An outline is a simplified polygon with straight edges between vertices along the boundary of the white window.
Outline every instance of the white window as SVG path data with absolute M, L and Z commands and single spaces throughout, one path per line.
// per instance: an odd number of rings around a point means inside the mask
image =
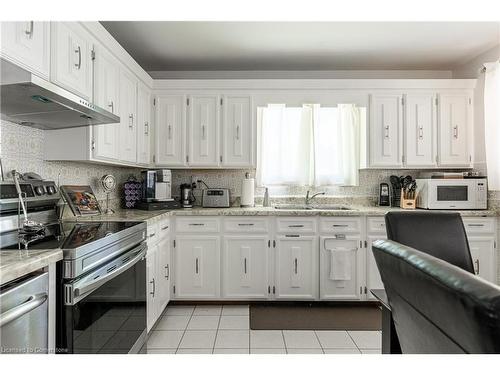
M 266 107 L 258 108 L 258 126 L 259 130 L 257 180 L 258 186 L 308 185 L 312 186 L 337 185 L 358 185 L 360 142 L 360 123 L 366 120 L 365 108 L 358 108 L 351 104 L 340 104 L 336 107 L 322 107 L 318 104 L 304 105 L 300 107 L 287 107 L 283 104 L 271 104 Z

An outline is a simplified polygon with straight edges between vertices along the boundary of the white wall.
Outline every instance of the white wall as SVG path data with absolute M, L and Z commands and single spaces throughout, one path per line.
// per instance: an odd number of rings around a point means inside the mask
M 153 79 L 373 79 L 377 78 L 382 79 L 447 79 L 452 78 L 452 70 L 331 70 L 329 71 L 148 71 Z
M 486 172 L 485 148 L 484 139 L 484 75 L 481 71 L 484 63 L 494 61 L 500 59 L 500 44 L 495 47 L 458 66 L 453 69 L 453 78 L 459 79 L 460 78 L 472 79 L 476 78 L 477 82 L 474 94 L 474 138 L 475 142 L 474 147 L 474 153 L 475 167 L 481 171 Z

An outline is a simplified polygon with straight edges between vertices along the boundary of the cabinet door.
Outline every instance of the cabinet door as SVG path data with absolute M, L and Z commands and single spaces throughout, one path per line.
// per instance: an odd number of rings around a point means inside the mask
M 320 237 L 321 245 L 320 254 L 320 299 L 325 300 L 358 300 L 362 298 L 363 290 L 363 280 L 362 253 L 360 250 L 360 237 L 356 236 L 346 236 L 346 239 L 338 239 L 334 237 Z M 347 269 L 340 277 L 332 267 L 334 264 L 334 248 L 347 253 L 344 263 Z
M 317 238 L 313 236 L 290 235 L 278 237 L 277 241 L 275 257 L 275 295 L 276 299 L 304 299 L 306 300 L 317 299 L 318 293 L 318 251 Z
M 161 95 L 156 97 L 156 120 L 155 124 L 156 134 L 156 165 L 163 166 L 186 166 L 186 97 L 183 95 Z
M 136 162 L 137 156 L 136 152 L 137 142 L 137 108 L 137 82 L 133 76 L 126 71 L 122 71 L 120 75 L 120 128 L 119 132 L 120 136 L 119 152 L 120 160 L 133 163 Z
M 387 236 L 380 235 L 368 236 L 366 255 L 366 285 L 367 289 L 366 294 L 368 300 L 374 300 L 376 299 L 370 292 L 371 289 L 385 289 L 373 254 L 372 247 L 373 242 L 380 239 L 387 239 Z
M 370 154 L 370 167 L 398 167 L 402 166 L 402 110 L 401 105 L 403 96 L 395 94 L 376 94 L 370 96 L 370 132 L 369 130 L 370 138 L 369 142 Z
M 188 162 L 189 166 L 211 167 L 218 166 L 220 157 L 219 150 L 219 114 L 220 100 L 218 96 L 206 95 L 208 96 L 190 96 L 189 101 L 189 133 L 188 137 L 189 141 Z
M 146 280 L 147 284 L 146 288 L 147 296 L 147 331 L 149 332 L 154 325 L 159 315 L 158 306 L 158 279 L 157 274 L 158 252 L 158 245 L 149 246 L 146 258 L 146 270 L 147 276 Z
M 219 298 L 220 294 L 219 286 L 220 280 L 219 274 L 220 270 L 220 238 L 217 236 L 176 236 L 175 261 L 175 297 L 178 299 L 214 299 Z
M 406 94 L 405 109 L 405 162 L 407 167 L 431 167 L 436 165 L 436 156 L 435 152 L 436 146 L 436 111 L 435 98 L 434 94 Z
M 495 241 L 494 237 L 470 237 L 468 238 L 475 274 L 488 281 L 497 284 L 497 279 L 495 263 Z
M 40 22 L 28 21 L 26 22 L 1 22 L 1 48 L 0 50 L 1 56 L 6 58 L 12 62 L 44 78 L 49 79 L 50 41 L 50 22 Z
M 51 80 L 55 83 L 78 95 L 90 100 L 92 95 L 92 61 L 91 56 L 92 44 L 90 36 L 78 22 L 51 22 Z
M 470 165 L 471 159 L 469 149 L 469 123 L 471 119 L 469 95 L 465 94 L 441 94 L 439 97 L 439 131 L 438 144 L 439 166 L 462 166 L 466 167 Z
M 252 167 L 253 163 L 254 142 L 253 139 L 253 126 L 251 107 L 251 97 L 247 96 L 226 96 L 223 101 L 222 144 L 222 166 L 231 167 Z
M 222 270 L 222 295 L 224 298 L 247 299 L 267 299 L 268 293 L 269 279 L 268 259 L 269 249 L 267 236 L 225 236 L 223 249 L 222 260 L 223 269 Z
M 119 95 L 120 85 L 119 80 L 120 76 L 119 63 L 103 46 L 97 46 L 95 50 L 94 73 L 95 81 L 94 92 L 94 101 L 98 106 L 115 114 L 119 115 Z M 118 151 L 119 133 L 120 123 L 115 124 L 109 124 L 97 125 L 93 127 L 94 139 L 95 146 L 93 156 L 98 159 L 110 159 L 115 160 L 119 158 Z
M 158 296 L 159 298 L 158 309 L 160 316 L 162 312 L 163 312 L 170 300 L 170 257 L 171 253 L 170 246 L 170 238 L 166 237 L 158 243 L 158 266 L 157 270 L 158 284 Z
M 151 97 L 148 89 L 144 85 L 139 85 L 137 92 L 137 163 L 147 165 L 150 163 L 150 146 L 151 138 L 150 134 L 151 124 L 150 116 L 151 108 L 150 106 L 151 102 Z

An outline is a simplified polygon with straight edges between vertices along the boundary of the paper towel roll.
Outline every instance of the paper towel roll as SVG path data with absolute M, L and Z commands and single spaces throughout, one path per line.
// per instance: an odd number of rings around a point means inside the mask
M 254 207 L 254 178 L 246 178 L 242 180 L 241 206 L 244 207 Z

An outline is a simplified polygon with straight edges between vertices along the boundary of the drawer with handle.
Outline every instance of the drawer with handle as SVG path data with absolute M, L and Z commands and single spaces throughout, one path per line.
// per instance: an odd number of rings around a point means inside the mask
M 147 236 L 146 238 L 149 246 L 150 246 L 156 243 L 159 239 L 159 228 L 158 223 L 150 224 L 148 222 L 147 229 Z
M 292 217 L 288 218 L 277 218 L 276 221 L 277 225 L 276 227 L 278 233 L 315 233 L 317 226 L 317 222 L 316 218 Z
M 225 218 L 224 221 L 224 232 L 255 233 L 268 233 L 269 229 L 268 219 L 264 218 Z
M 358 217 L 351 217 L 353 218 L 345 217 L 334 217 L 330 218 L 320 218 L 320 231 L 326 233 L 360 233 L 362 230 L 362 218 Z
M 171 228 L 170 223 L 170 219 L 164 219 L 158 223 L 159 237 L 162 239 L 166 237 L 170 234 Z
M 473 233 L 474 234 L 494 234 L 496 229 L 495 226 L 495 218 L 462 218 L 466 232 L 469 234 Z
M 204 217 L 190 217 L 188 218 L 176 218 L 176 233 L 210 233 L 219 232 L 220 228 L 220 222 L 218 218 Z
M 385 218 L 382 216 L 378 217 L 368 217 L 367 220 L 367 231 L 371 233 L 375 232 L 376 233 L 386 233 L 386 229 Z

